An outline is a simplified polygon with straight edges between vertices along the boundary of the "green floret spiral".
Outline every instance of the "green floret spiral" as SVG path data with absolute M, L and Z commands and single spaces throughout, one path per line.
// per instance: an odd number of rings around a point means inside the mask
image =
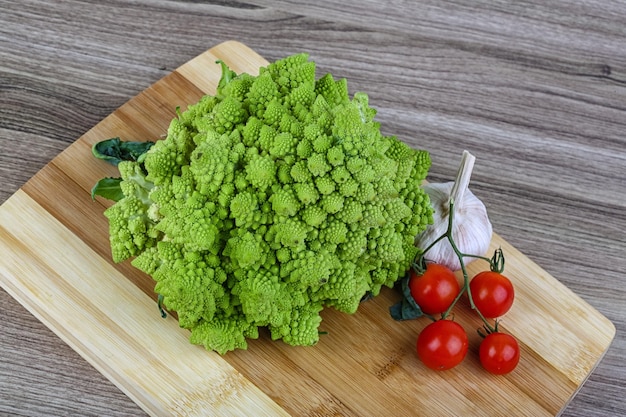
M 150 148 L 141 162 L 123 162 L 120 167 L 124 197 L 106 210 L 114 262 L 132 259 L 132 265 L 153 277 L 165 308 L 177 311 L 180 326 L 191 330 L 190 341 L 223 354 L 234 349 L 247 349 L 247 339 L 259 337 L 259 327 L 267 327 L 272 338 L 293 345 L 313 345 L 319 341 L 320 312 L 327 306 L 352 315 L 366 294 L 377 295 L 384 286 L 390 287 L 406 273 L 420 248 L 414 247 L 414 238 L 432 222 L 432 206 L 421 185 L 430 167 L 430 156 L 427 151 L 413 149 L 395 137 L 383 135 L 365 93 L 357 93 L 350 99 L 346 79 L 336 80 L 329 73 L 316 80 L 315 65 L 306 54 L 296 54 L 262 67 L 257 75 L 235 74 L 221 60 L 222 76 L 215 94 L 206 96 L 177 115 L 171 123 L 166 137 Z

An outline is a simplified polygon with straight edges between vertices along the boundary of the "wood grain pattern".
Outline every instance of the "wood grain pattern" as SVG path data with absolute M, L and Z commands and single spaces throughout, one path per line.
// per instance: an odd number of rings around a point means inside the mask
M 623 365 L 626 361 L 626 239 L 626 135 L 626 64 L 624 3 L 592 0 L 497 2 L 451 0 L 410 3 L 347 0 L 342 2 L 250 1 L 199 2 L 167 1 L 23 0 L 19 2 L 0 1 L 0 202 L 4 201 L 55 156 L 127 100 L 207 48 L 229 39 L 241 40 L 269 59 L 308 50 L 321 69 L 349 77 L 352 91 L 364 90 L 370 93 L 386 132 L 423 143 L 433 154 L 432 181 L 449 180 L 456 167 L 460 149 L 469 149 L 478 157 L 471 188 L 486 203 L 496 230 L 509 242 L 610 319 L 619 331 L 601 363 L 562 414 L 569 417 L 626 415 L 626 376 Z M 0 292 L 0 414 L 26 416 L 139 416 L 144 412 L 4 291 Z M 327 397 L 316 395 L 322 415 L 331 413 L 333 405 Z
M 52 215 L 20 190 L 2 208 L 2 249 L 12 262 L 2 262 L 2 285 L 7 291 L 121 389 L 148 413 L 155 416 L 176 415 L 214 415 L 237 416 L 256 409 L 259 415 L 284 415 L 284 412 L 239 373 L 214 354 L 189 347 L 187 334 L 181 330 L 174 319 L 164 321 L 154 314 L 154 302 L 137 287 L 114 270 L 103 258 L 92 252 L 79 237 L 61 225 Z M 187 358 L 183 361 L 173 359 L 181 356 Z
M 270 340 L 267 334 L 252 342 L 248 351 L 233 352 L 221 357 L 188 343 L 186 332 L 178 328 L 173 317 L 163 322 L 155 310 L 152 279 L 124 264 L 111 264 L 102 204 L 92 202 L 88 191 L 100 177 L 113 174 L 110 167 L 92 158 L 89 148 L 104 137 L 159 137 L 167 128 L 175 107 L 194 102 L 204 93 L 214 92 L 220 73 L 215 61 L 221 59 L 238 72 L 254 72 L 267 61 L 239 42 L 227 42 L 214 47 L 147 89 L 101 122 L 65 150 L 0 207 L 0 249 L 9 256 L 0 269 L 1 284 L 15 298 L 151 415 L 241 415 L 254 411 L 255 415 L 307 415 L 325 413 L 355 416 L 400 415 L 461 415 L 480 410 L 486 415 L 510 414 L 534 416 L 559 414 L 604 355 L 616 331 L 610 321 L 497 235 L 492 242 L 492 249 L 502 247 L 507 257 L 507 274 L 516 284 L 516 305 L 502 325 L 521 342 L 523 359 L 516 373 L 506 377 L 492 377 L 482 372 L 475 356 L 468 364 L 446 373 L 433 373 L 419 364 L 413 352 L 414 338 L 425 321 L 396 323 L 389 317 L 388 309 L 399 297 L 392 289 L 365 303 L 353 317 L 329 309 L 324 312 L 323 328 L 330 333 L 313 348 L 294 348 Z M 466 304 L 456 312 L 456 320 L 469 329 L 481 326 Z M 419 395 L 409 397 L 397 387 L 419 385 L 422 381 L 430 381 Z M 435 393 L 445 391 L 451 396 L 444 405 Z M 474 354 L 478 344 L 478 335 L 469 336 Z M 472 264 L 470 274 L 481 268 Z

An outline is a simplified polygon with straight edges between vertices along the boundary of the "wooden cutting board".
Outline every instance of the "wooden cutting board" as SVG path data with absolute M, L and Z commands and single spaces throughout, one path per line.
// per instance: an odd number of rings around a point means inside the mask
M 179 328 L 173 316 L 162 320 L 155 305 L 152 280 L 126 263 L 115 265 L 110 260 L 106 220 L 101 213 L 109 202 L 90 199 L 90 188 L 102 176 L 117 176 L 115 168 L 93 158 L 89 150 L 96 141 L 116 136 L 126 140 L 146 140 L 162 137 L 177 107 L 197 101 L 204 93 L 214 92 L 221 73 L 215 61 L 222 58 L 235 72 L 255 73 L 268 62 L 244 45 L 231 41 L 217 46 L 180 67 L 111 114 L 52 161 L 0 207 L 0 285 L 147 412 L 155 416 L 314 416 L 428 416 L 489 415 L 542 416 L 559 414 L 604 355 L 615 334 L 614 324 L 497 235 L 493 237 L 492 248 L 502 247 L 507 257 L 507 274 L 516 285 L 516 302 L 500 326 L 519 339 L 523 356 L 517 370 L 506 376 L 493 376 L 483 371 L 477 359 L 479 321 L 465 304 L 458 307 L 455 317 L 470 333 L 470 351 L 465 361 L 452 371 L 438 372 L 425 369 L 414 353 L 417 334 L 429 321 L 425 319 L 397 323 L 390 318 L 388 308 L 400 298 L 393 290 L 384 290 L 378 298 L 365 302 L 354 316 L 325 310 L 321 330 L 328 332 L 315 347 L 290 347 L 281 342 L 272 342 L 264 332 L 248 349 L 221 356 L 188 343 L 188 331 Z M 485 265 L 470 264 L 470 275 Z

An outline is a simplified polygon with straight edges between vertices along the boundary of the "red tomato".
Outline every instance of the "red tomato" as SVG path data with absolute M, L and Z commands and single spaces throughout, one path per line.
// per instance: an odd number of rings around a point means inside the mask
M 520 357 L 520 349 L 517 341 L 512 335 L 496 332 L 486 336 L 479 346 L 479 357 L 482 365 L 489 373 L 500 375 L 511 372 L 518 364 Z
M 411 275 L 409 281 L 409 288 L 412 296 L 423 312 L 427 314 L 436 314 L 445 312 L 450 306 L 461 290 L 456 277 L 452 271 L 445 266 L 434 263 L 428 263 L 425 271 L 422 275 L 418 275 L 415 271 L 411 270 Z
M 466 356 L 468 349 L 468 337 L 462 326 L 456 322 L 449 320 L 438 320 L 425 327 L 419 335 L 417 341 L 417 354 L 421 361 L 429 368 L 436 370 L 445 370 L 453 368 L 461 362 Z
M 491 271 L 483 271 L 475 276 L 470 282 L 469 287 L 475 306 L 485 318 L 496 318 L 501 316 L 508 312 L 512 305 L 514 300 L 514 288 L 510 280 L 500 273 Z

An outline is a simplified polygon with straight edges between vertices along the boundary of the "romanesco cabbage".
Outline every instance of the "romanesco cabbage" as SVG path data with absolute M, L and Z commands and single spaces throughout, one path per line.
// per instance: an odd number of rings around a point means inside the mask
M 294 345 L 314 345 L 319 339 L 320 311 L 327 306 L 353 314 L 366 294 L 377 295 L 383 286 L 390 287 L 406 273 L 419 250 L 413 240 L 432 220 L 432 207 L 421 186 L 430 166 L 429 152 L 412 149 L 395 137 L 383 135 L 365 93 L 356 93 L 350 100 L 346 79 L 336 81 L 329 73 L 316 80 L 315 65 L 306 54 L 296 54 L 262 67 L 258 76 L 235 74 L 222 61 L 222 76 L 216 94 L 206 96 L 173 119 L 165 138 L 156 142 L 139 161 L 120 162 L 122 198 L 104 212 L 110 223 L 110 242 L 115 263 L 132 258 L 132 265 L 152 276 L 167 308 L 177 311 L 180 326 L 191 330 L 190 341 L 223 354 L 230 350 L 247 347 L 246 339 L 258 337 L 258 327 L 268 327 L 272 338 Z

